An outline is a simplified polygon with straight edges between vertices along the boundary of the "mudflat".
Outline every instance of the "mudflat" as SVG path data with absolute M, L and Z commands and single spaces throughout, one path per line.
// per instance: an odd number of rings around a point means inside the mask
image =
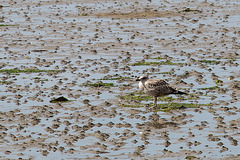
M 0 5 L 0 131 L 0 159 L 165 159 L 169 160 L 198 159 L 240 159 L 239 151 L 240 129 L 240 70 L 239 40 L 240 32 L 240 2 L 235 0 L 226 1 L 220 0 L 190 1 L 186 2 L 169 0 L 159 1 L 154 0 L 142 1 L 128 1 L 124 0 L 114 1 L 91 0 L 85 1 L 68 0 L 45 1 L 8 1 L 4 0 Z M 154 99 L 139 91 L 135 78 L 142 75 L 164 79 L 176 89 L 189 93 L 183 96 L 168 96 L 159 98 L 156 113 L 152 109 Z

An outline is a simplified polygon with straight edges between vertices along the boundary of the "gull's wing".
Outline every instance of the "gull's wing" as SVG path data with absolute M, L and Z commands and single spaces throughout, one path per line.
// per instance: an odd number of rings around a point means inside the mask
M 147 91 L 154 92 L 155 95 L 157 96 L 166 95 L 176 92 L 176 90 L 174 88 L 170 87 L 168 83 L 165 81 L 161 79 L 150 79 L 146 81 L 145 84 Z

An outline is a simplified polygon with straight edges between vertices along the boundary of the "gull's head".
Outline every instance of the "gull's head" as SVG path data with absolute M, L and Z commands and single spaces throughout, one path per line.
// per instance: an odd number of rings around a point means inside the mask
M 136 81 L 141 81 L 141 82 L 145 81 L 149 79 L 148 76 L 141 76 L 137 78 Z

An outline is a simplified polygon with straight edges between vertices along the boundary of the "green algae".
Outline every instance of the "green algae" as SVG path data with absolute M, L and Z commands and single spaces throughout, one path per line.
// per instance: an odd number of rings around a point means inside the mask
M 218 86 L 212 86 L 214 87 L 201 88 L 198 89 L 200 90 L 215 90 L 219 88 Z
M 159 111 L 167 112 L 173 110 L 181 109 L 190 108 L 197 108 L 203 106 L 212 106 L 212 104 L 208 103 L 210 104 L 201 104 L 185 103 L 177 103 L 173 102 L 171 103 L 165 103 L 157 104 L 157 106 L 156 110 Z M 153 103 L 149 104 L 144 104 L 146 105 L 138 104 L 134 105 L 124 104 L 120 104 L 121 108 L 122 107 L 139 108 L 144 107 L 147 105 L 150 107 L 153 107 Z
M 211 60 L 199 60 L 199 62 L 208 64 L 215 65 L 219 64 L 221 61 Z
M 171 72 L 157 72 L 153 73 L 147 73 L 147 75 L 153 75 L 164 74 L 171 75 L 173 73 Z
M 207 64 L 212 65 L 217 65 L 223 61 L 215 60 L 206 60 L 208 59 L 204 60 L 198 60 L 192 59 L 193 62 L 198 62 Z
M 202 12 L 200 10 L 190 9 L 191 8 L 187 8 L 181 11 L 179 12 Z
M 218 79 L 214 81 L 216 82 L 215 83 L 218 85 L 223 83 L 223 81 Z
M 155 59 L 159 60 L 166 59 L 165 57 L 156 57 L 154 58 L 149 58 L 151 59 Z
M 19 26 L 16 24 L 0 24 L 0 27 L 13 26 Z
M 81 86 L 90 87 L 114 87 L 114 84 L 112 83 L 105 83 L 99 82 L 97 83 L 86 83 L 81 85 Z
M 98 79 L 96 80 L 118 80 L 131 79 L 130 77 L 113 77 L 109 78 L 106 77 Z
M 14 82 L 8 81 L 0 81 L 0 84 L 3 84 L 1 85 L 6 84 L 12 84 Z
M 182 96 L 176 98 L 170 97 L 172 96 L 158 97 L 158 101 L 166 102 L 170 102 L 168 103 L 158 103 L 157 106 L 157 110 L 166 112 L 171 110 L 187 108 L 196 108 L 202 106 L 212 106 L 212 104 L 204 104 L 184 103 L 172 102 L 175 100 L 186 100 L 195 99 L 199 98 L 191 94 L 189 94 L 187 98 L 186 98 Z M 126 101 L 133 101 L 137 102 L 137 103 L 133 105 L 127 104 L 120 104 L 121 107 L 125 107 L 138 108 L 145 107 L 147 104 L 149 107 L 153 107 L 153 103 L 145 104 L 139 103 L 142 101 L 154 101 L 154 98 L 151 96 L 146 95 L 145 93 L 137 92 L 133 92 L 125 95 L 121 95 L 117 96 L 119 98 Z
M 194 160 L 199 159 L 201 158 L 197 158 L 199 157 L 188 155 L 190 156 L 186 156 L 185 159 L 186 160 Z
M 1 68 L 0 73 L 8 73 L 12 74 L 16 73 L 14 74 L 21 73 L 36 73 L 45 72 L 50 73 L 48 72 L 56 73 L 65 72 L 62 70 L 47 70 L 33 69 L 2 69 Z
M 155 99 L 151 96 L 149 96 L 144 93 L 138 92 L 134 92 L 124 95 L 120 95 L 116 96 L 123 100 L 132 101 L 130 100 L 141 101 L 152 101 Z M 160 101 L 169 102 L 169 101 L 173 101 L 177 99 L 178 100 L 182 100 L 197 99 L 197 98 L 190 94 L 189 93 L 189 97 L 187 98 L 182 97 L 182 96 L 176 98 L 170 97 L 172 96 L 158 97 L 159 102 Z
M 149 100 L 153 101 L 155 99 L 151 96 L 148 96 L 143 93 L 137 92 L 134 92 L 130 93 L 126 95 L 120 95 L 118 96 L 119 98 L 125 100 L 129 100 L 130 102 L 130 100 L 145 101 Z M 171 101 L 175 100 L 175 98 L 169 97 L 158 97 L 158 100 L 167 102 L 170 101 Z
M 34 79 L 36 80 L 43 81 L 48 81 L 48 79 L 43 79 L 39 77 L 35 77 Z
M 139 66 L 154 65 L 181 65 L 184 63 L 176 63 L 169 61 L 165 61 L 163 62 L 138 62 L 129 64 L 127 65 L 134 66 Z

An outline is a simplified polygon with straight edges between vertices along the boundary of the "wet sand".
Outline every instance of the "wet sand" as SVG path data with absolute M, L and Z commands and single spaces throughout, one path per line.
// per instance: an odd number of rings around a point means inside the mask
M 0 8 L 1 15 L 0 20 L 0 51 L 0 130 L 0 159 L 67 159 L 181 159 L 239 159 L 240 121 L 240 107 L 238 98 L 240 94 L 239 49 L 239 40 L 240 30 L 239 25 L 240 5 L 239 1 L 196 1 L 192 2 L 168 1 L 159 2 L 154 0 L 129 2 L 124 0 L 118 1 L 68 1 L 64 0 L 52 1 L 27 1 L 3 1 Z M 148 106 L 153 104 L 151 100 L 126 100 L 118 97 L 139 91 L 135 78 L 145 73 L 154 78 L 162 78 L 175 87 L 190 94 L 184 98 L 173 96 L 173 102 L 177 103 L 198 104 L 207 104 L 196 108 L 188 108 L 184 107 L 166 112 L 160 111 L 156 114 L 150 110 Z M 27 72 L 15 73 L 3 72 L 4 68 L 17 70 L 36 69 L 40 72 Z M 63 103 L 50 103 L 51 99 L 63 96 L 72 101 Z M 99 83 L 111 83 L 111 86 L 93 86 L 86 84 Z M 124 103 L 136 107 L 123 107 Z M 158 102 L 165 103 L 167 107 L 171 102 Z M 146 107 L 137 108 L 140 104 Z

